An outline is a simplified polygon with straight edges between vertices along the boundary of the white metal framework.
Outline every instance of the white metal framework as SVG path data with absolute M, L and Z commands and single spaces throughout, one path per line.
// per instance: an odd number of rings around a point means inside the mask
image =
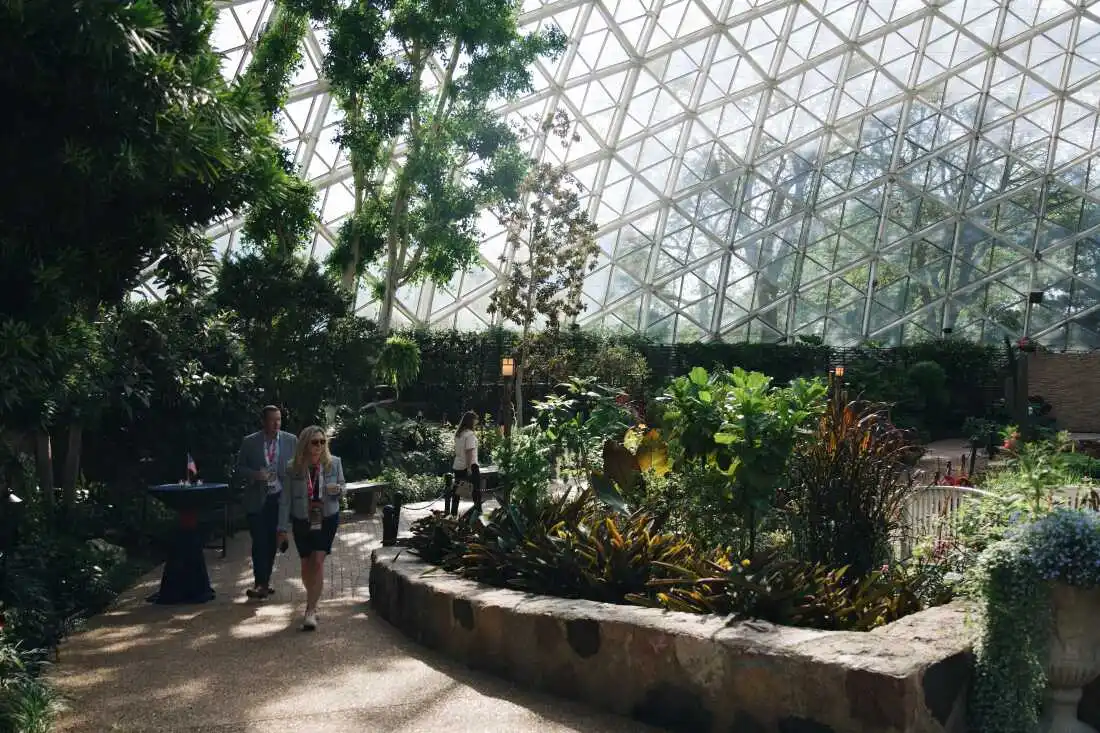
M 578 122 L 581 140 L 564 150 L 552 145 L 539 151 L 545 159 L 564 160 L 589 193 L 603 248 L 598 269 L 586 280 L 583 325 L 637 331 L 665 340 L 778 341 L 811 334 L 841 344 L 869 339 L 894 343 L 953 333 L 979 341 L 1029 335 L 1055 348 L 1100 348 L 1100 0 L 525 0 L 525 25 L 557 24 L 573 41 L 558 63 L 537 66 L 535 93 L 503 109 L 518 120 L 564 110 Z M 325 32 L 316 28 L 305 41 L 306 61 L 285 111 L 286 141 L 305 175 L 320 189 L 323 216 L 312 247 L 315 258 L 326 255 L 352 202 L 347 161 L 331 140 L 338 113 L 317 73 Z M 437 327 L 484 328 L 488 296 L 496 284 L 503 236 L 495 222 L 485 218 L 482 268 L 456 276 L 447 287 L 415 286 L 401 291 L 399 321 Z M 228 76 L 240 73 L 271 10 L 271 0 L 222 1 L 217 37 Z M 224 222 L 211 230 L 223 252 L 233 248 L 240 222 Z M 365 286 L 357 305 L 372 309 Z

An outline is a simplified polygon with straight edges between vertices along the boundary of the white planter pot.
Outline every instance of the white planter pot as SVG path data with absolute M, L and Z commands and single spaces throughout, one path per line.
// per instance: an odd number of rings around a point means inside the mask
M 1058 583 L 1053 586 L 1051 596 L 1053 619 L 1047 670 L 1048 682 L 1046 700 L 1041 729 L 1045 733 L 1098 733 L 1095 729 L 1079 720 L 1077 716 L 1078 705 L 1082 696 L 1082 689 L 1100 674 L 1100 628 L 1095 621 L 1100 613 L 1100 589 L 1081 589 Z

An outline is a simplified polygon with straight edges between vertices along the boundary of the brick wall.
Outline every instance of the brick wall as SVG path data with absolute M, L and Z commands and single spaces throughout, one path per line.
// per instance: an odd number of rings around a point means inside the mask
M 1051 403 L 1059 428 L 1075 432 L 1100 432 L 1100 353 L 1031 353 L 1028 360 L 1028 394 L 1041 396 Z

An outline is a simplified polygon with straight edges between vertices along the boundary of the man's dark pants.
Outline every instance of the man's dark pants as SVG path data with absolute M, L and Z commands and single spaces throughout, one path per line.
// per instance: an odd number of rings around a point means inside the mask
M 252 540 L 252 560 L 256 587 L 269 587 L 277 546 L 277 539 L 279 504 L 279 494 L 267 496 L 265 503 L 260 511 L 248 515 L 249 529 Z

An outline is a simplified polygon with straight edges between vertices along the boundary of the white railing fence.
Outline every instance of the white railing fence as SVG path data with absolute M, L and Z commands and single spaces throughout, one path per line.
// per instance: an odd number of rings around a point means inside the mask
M 967 502 L 998 495 L 972 487 L 943 485 L 917 487 L 904 506 L 896 544 L 900 559 L 907 559 L 919 543 L 929 540 L 951 539 L 955 536 L 960 516 L 960 509 Z M 1072 507 L 1097 510 L 1100 500 L 1096 486 L 1066 486 L 1055 490 L 1051 499 L 1055 503 Z

